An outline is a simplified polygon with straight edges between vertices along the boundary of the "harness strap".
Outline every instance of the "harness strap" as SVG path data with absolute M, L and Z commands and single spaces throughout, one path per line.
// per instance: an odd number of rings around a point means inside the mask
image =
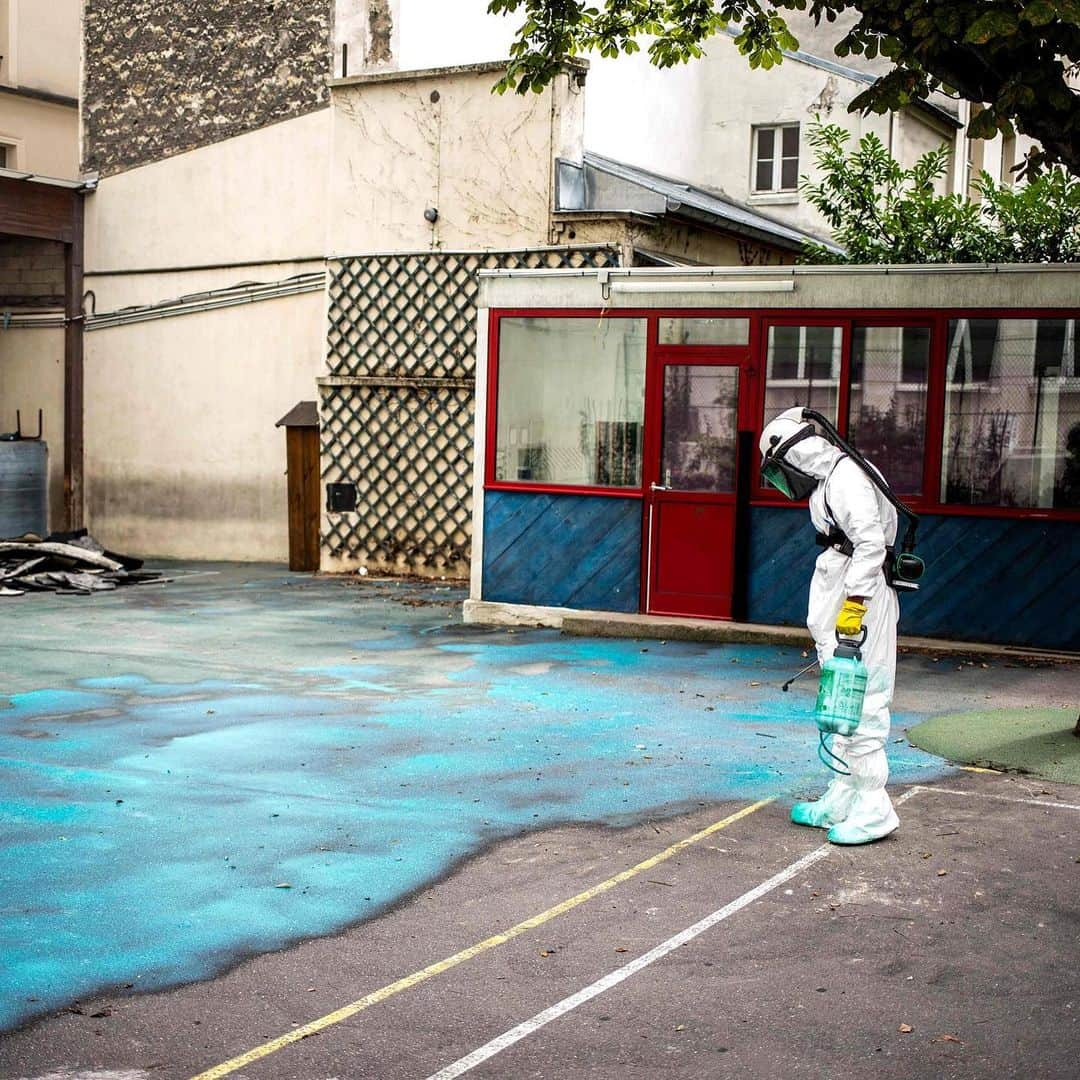
M 848 455 L 843 454 L 836 461 L 822 483 L 822 496 L 829 526 L 829 533 L 815 533 L 815 543 L 824 548 L 834 548 L 847 557 L 852 557 L 854 552 L 854 545 L 838 525 L 827 496 L 827 486 L 836 468 Z

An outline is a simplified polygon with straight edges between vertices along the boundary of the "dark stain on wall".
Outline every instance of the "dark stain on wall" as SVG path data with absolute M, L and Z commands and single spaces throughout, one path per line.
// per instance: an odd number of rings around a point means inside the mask
M 388 0 L 371 0 L 369 12 L 369 39 L 368 62 L 373 64 L 388 63 L 392 60 L 391 44 L 393 23 Z
M 85 77 L 83 92 L 83 169 L 110 175 L 316 110 L 328 104 L 327 78 L 330 72 L 332 0 L 86 0 L 84 21 Z

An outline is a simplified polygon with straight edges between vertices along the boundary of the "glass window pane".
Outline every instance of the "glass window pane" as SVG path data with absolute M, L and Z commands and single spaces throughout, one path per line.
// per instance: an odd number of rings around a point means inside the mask
M 662 440 L 661 481 L 665 486 L 684 491 L 733 492 L 735 483 L 735 459 L 737 439 L 737 413 L 738 369 L 698 365 L 668 365 L 664 371 L 664 411 Z
M 994 319 L 950 320 L 946 368 L 945 417 L 941 487 L 942 502 L 1013 507 L 1080 508 L 1080 388 L 1076 360 L 1077 320 Z
M 798 125 L 793 125 L 782 128 L 782 156 L 786 158 L 794 158 L 797 160 L 799 152 L 799 129 Z
M 768 370 L 769 378 L 778 380 L 797 379 L 799 374 L 799 354 L 800 328 L 795 326 L 774 326 L 769 328 Z
M 837 423 L 838 393 L 842 332 L 839 326 L 770 326 L 768 336 L 764 423 L 790 407 L 799 405 L 815 409 Z
M 769 128 L 760 128 L 756 133 L 754 191 L 765 191 L 772 190 L 774 186 L 773 173 L 775 153 L 775 129 Z
M 499 323 L 499 357 L 494 474 L 497 480 L 590 486 L 639 487 L 641 482 L 641 450 L 647 322 L 642 319 L 604 318 L 504 318 Z
M 840 328 L 812 326 L 805 328 L 805 374 L 812 379 L 825 379 L 836 378 L 839 372 L 840 352 Z
M 783 158 L 781 165 L 781 172 L 780 187 L 784 190 L 795 190 L 798 186 L 798 159 Z
M 746 345 L 749 340 L 749 318 L 661 318 L 659 322 L 659 340 L 662 345 Z
M 898 494 L 916 494 L 922 490 L 930 334 L 929 327 L 855 327 L 853 332 L 848 438 L 880 470 Z

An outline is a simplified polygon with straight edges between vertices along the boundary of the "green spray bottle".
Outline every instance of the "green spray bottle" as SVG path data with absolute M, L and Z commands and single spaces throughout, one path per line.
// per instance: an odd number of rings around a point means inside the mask
M 860 647 L 865 641 L 866 629 L 859 640 L 837 636 L 838 643 L 833 656 L 822 665 L 814 717 L 822 735 L 837 734 L 847 736 L 854 733 L 860 721 L 867 683 L 867 670 L 862 661 Z

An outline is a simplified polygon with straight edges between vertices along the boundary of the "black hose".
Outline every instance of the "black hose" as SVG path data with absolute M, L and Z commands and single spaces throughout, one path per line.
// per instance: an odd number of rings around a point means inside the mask
M 906 518 L 907 524 L 901 549 L 906 553 L 913 552 L 915 545 L 919 516 L 902 502 L 877 470 L 852 446 L 842 437 L 834 426 L 826 417 L 816 410 L 805 408 L 803 412 L 803 418 L 815 422 L 822 428 L 827 439 L 847 453 L 859 466 L 895 509 Z

